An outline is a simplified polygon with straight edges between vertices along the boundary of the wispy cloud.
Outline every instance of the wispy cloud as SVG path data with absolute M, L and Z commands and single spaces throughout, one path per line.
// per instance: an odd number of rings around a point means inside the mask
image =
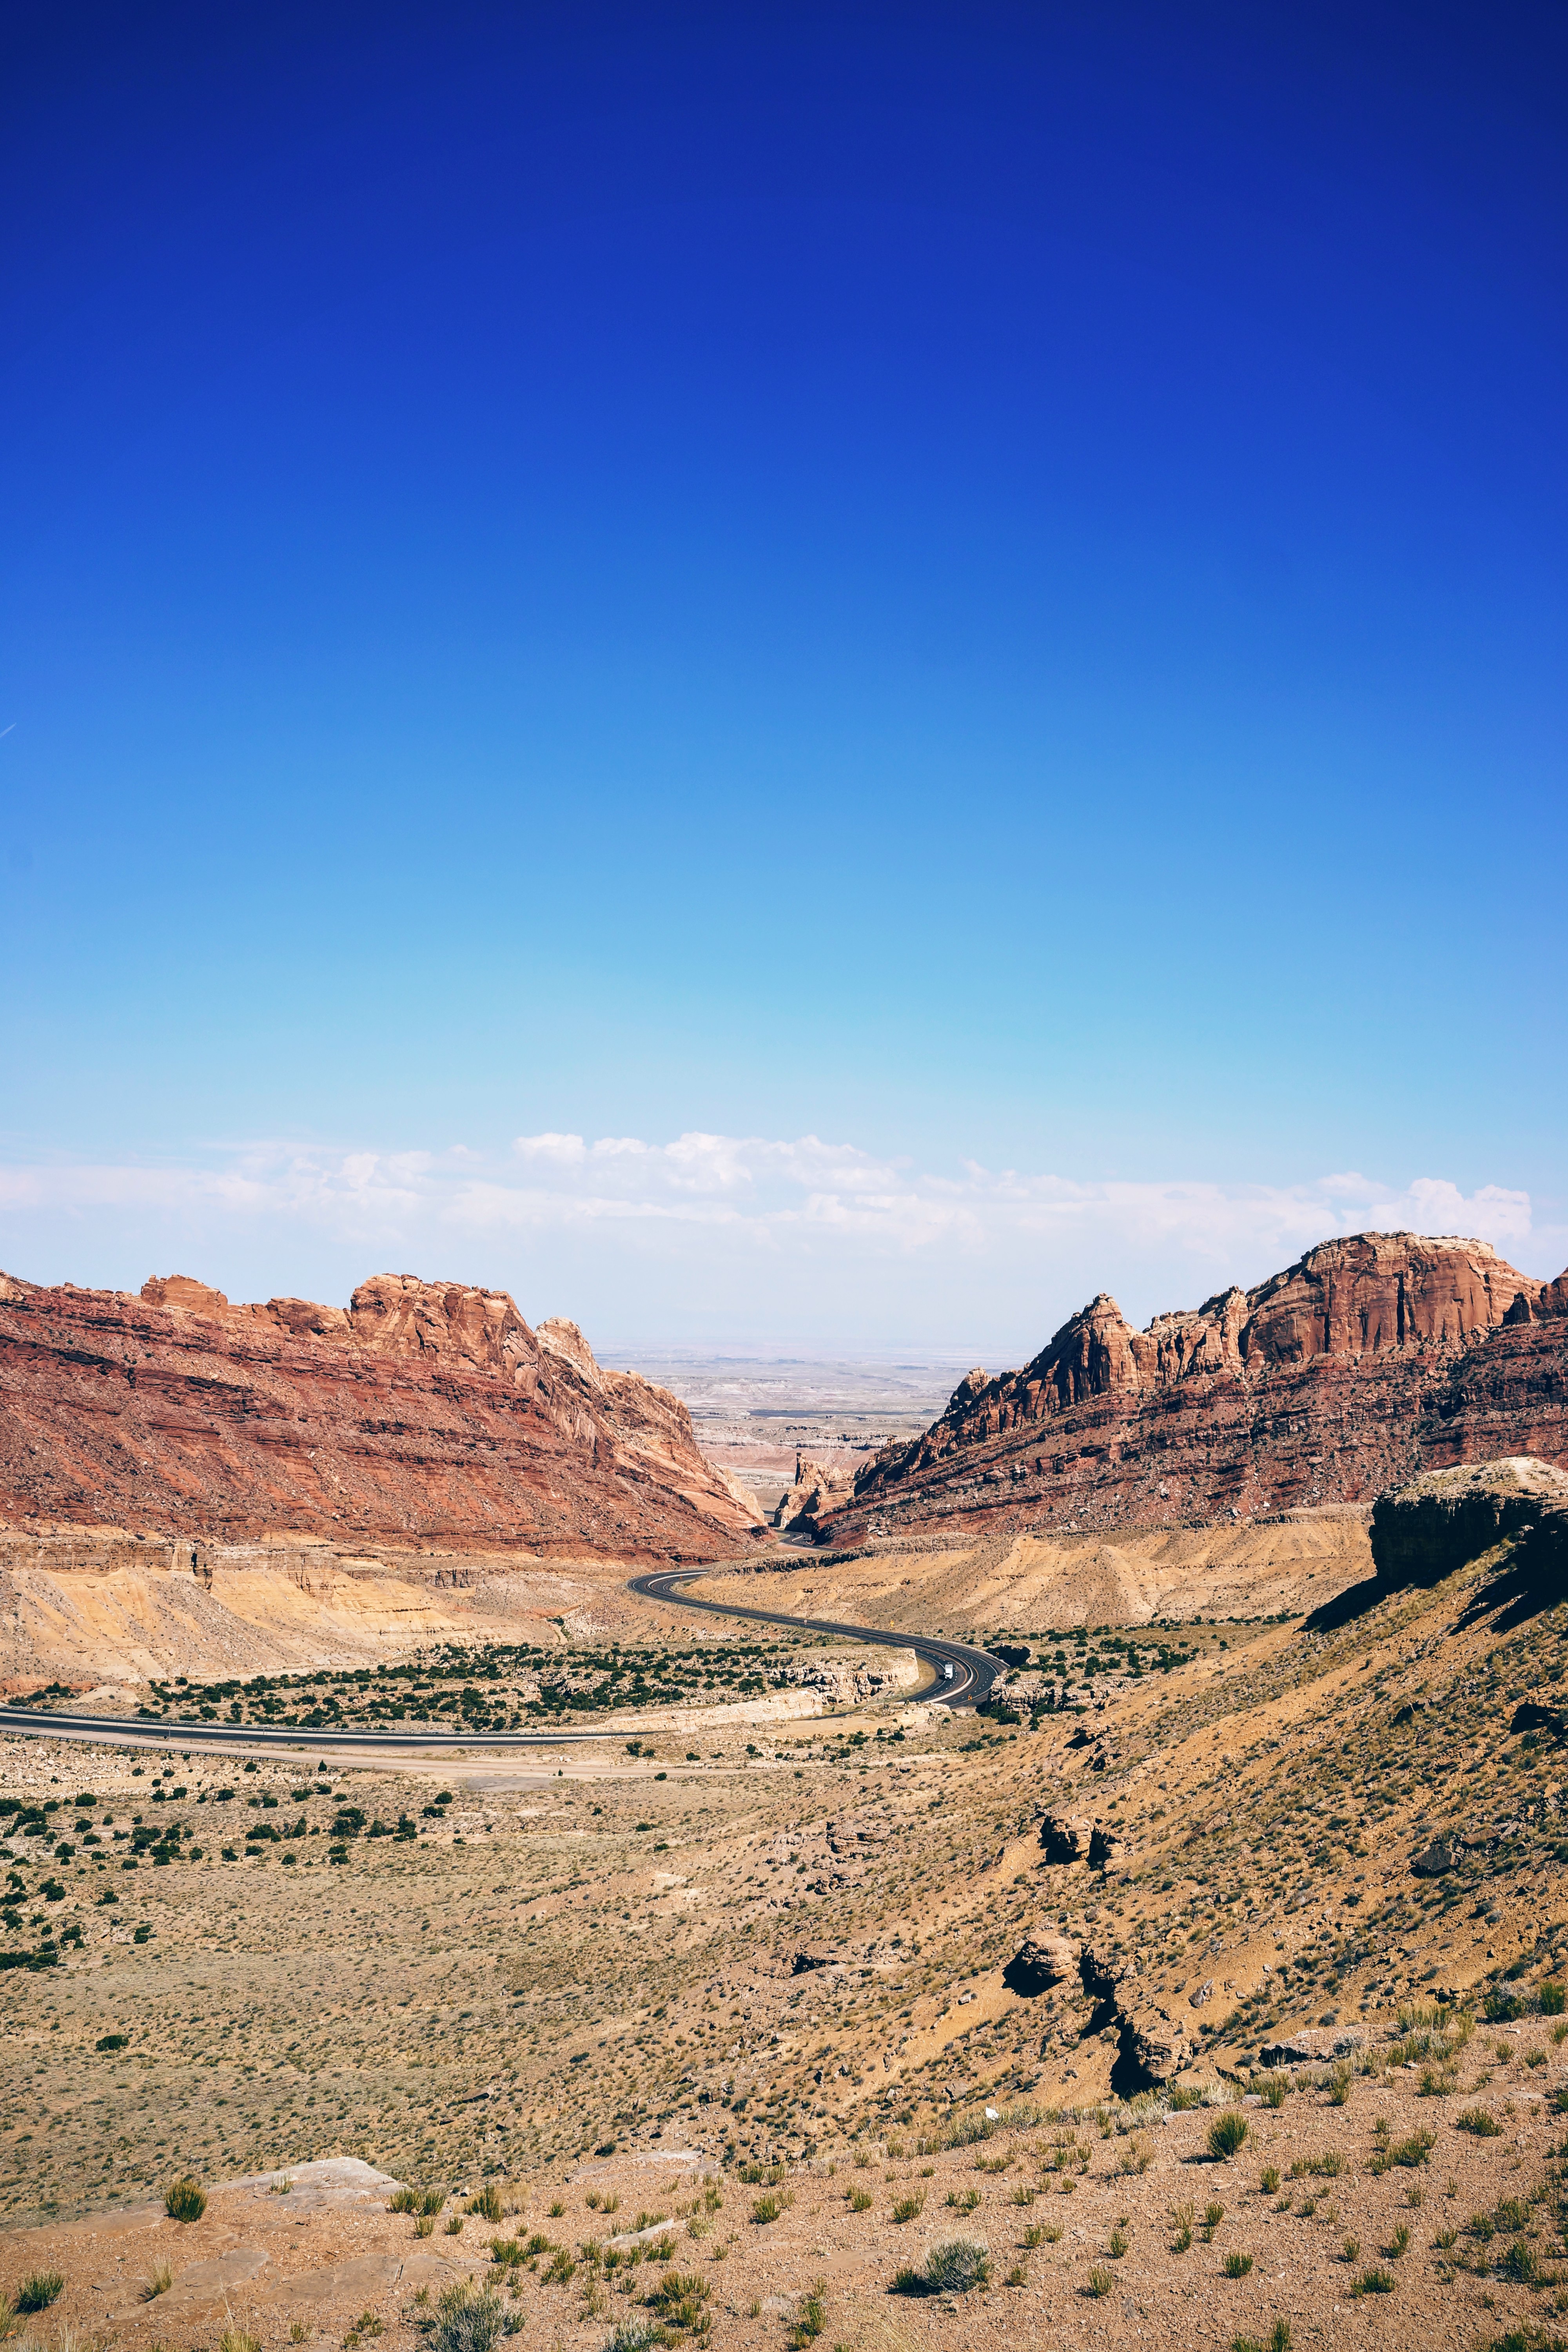
M 677 1235 L 726 1234 L 762 1254 L 972 1260 L 1012 1254 L 1031 1264 L 1070 1243 L 1075 1261 L 1101 1251 L 1108 1267 L 1127 1253 L 1192 1261 L 1194 1279 L 1225 1278 L 1239 1264 L 1279 1265 L 1326 1234 L 1371 1227 L 1471 1234 L 1511 1252 L 1551 1251 L 1552 1233 L 1537 1227 L 1528 1192 L 1491 1183 L 1468 1195 L 1446 1179 L 1423 1176 L 1391 1184 L 1358 1172 L 1334 1172 L 1286 1186 L 1183 1179 L 1093 1181 L 961 1161 L 949 1171 L 930 1171 L 811 1135 L 791 1139 L 686 1133 L 664 1143 L 550 1132 L 520 1138 L 500 1156 L 457 1145 L 439 1151 L 327 1150 L 259 1142 L 186 1165 L 72 1164 L 0 1167 L 0 1217 L 14 1236 L 41 1216 L 98 1223 L 157 1211 L 211 1225 L 276 1220 L 363 1246 L 434 1247 L 446 1236 L 615 1233 L 622 1249 L 648 1237 L 665 1256 Z

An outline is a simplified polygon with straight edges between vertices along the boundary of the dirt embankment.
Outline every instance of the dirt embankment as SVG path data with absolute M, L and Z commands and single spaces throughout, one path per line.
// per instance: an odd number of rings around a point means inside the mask
M 1082 1625 L 1138 1625 L 1159 1620 L 1258 1617 L 1313 1611 L 1373 1574 L 1365 1511 L 1342 1507 L 1288 1514 L 1264 1524 L 1198 1529 L 1129 1530 L 1111 1538 L 1000 1534 L 947 1547 L 918 1549 L 886 1540 L 845 1559 L 785 1549 L 702 1579 L 702 1596 L 907 1630 L 954 1632 L 970 1626 L 1043 1631 Z

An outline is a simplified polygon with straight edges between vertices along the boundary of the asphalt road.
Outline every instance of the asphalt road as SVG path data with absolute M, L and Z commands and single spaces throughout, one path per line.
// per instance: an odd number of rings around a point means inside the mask
M 177 1718 L 155 1720 L 52 1713 L 0 1705 L 0 1732 L 103 1743 L 302 1749 L 355 1755 L 437 1755 L 444 1751 L 556 1748 L 565 1744 L 601 1742 L 619 1736 L 614 1723 L 595 1731 L 458 1733 L 304 1729 L 295 1727 L 235 1726 Z M 710 1570 L 697 1568 L 654 1572 L 631 1580 L 629 1590 L 653 1601 L 789 1629 L 806 1630 L 879 1645 L 910 1648 L 933 1669 L 932 1685 L 917 1695 L 917 1703 L 972 1706 L 983 1699 L 1005 1669 L 986 1653 L 937 1637 L 794 1616 L 788 1613 L 699 1599 L 676 1588 Z
M 934 1685 L 918 1695 L 919 1703 L 972 1706 L 983 1700 L 1007 1669 L 987 1653 L 951 1640 L 899 1631 L 800 1617 L 783 1612 L 698 1598 L 677 1589 L 681 1583 L 711 1571 L 710 1567 L 653 1572 L 632 1580 L 630 1589 L 648 1598 L 714 1614 L 754 1621 L 789 1629 L 802 1629 L 879 1645 L 909 1648 L 933 1668 Z M 954 1671 L 951 1682 L 943 1671 L 950 1664 Z

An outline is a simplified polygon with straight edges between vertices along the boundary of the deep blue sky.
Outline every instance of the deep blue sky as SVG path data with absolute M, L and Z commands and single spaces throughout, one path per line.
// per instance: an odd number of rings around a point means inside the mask
M 1051 1247 L 914 1239 L 776 1254 L 714 1276 L 706 1225 L 650 1246 L 639 1216 L 571 1240 L 572 1213 L 360 1223 L 317 1199 L 223 1192 L 245 1153 L 287 1147 L 309 1167 L 462 1145 L 506 1189 L 514 1136 L 821 1138 L 944 1183 L 968 1160 L 1083 1184 L 1298 1187 L 1348 1169 L 1393 1196 L 1419 1178 L 1530 1193 L 1510 1254 L 1554 1272 L 1565 1222 L 1563 816 L 1568 17 L 1557 7 L 424 6 L 158 5 L 5 10 L 0 635 L 5 1071 L 0 1263 L 29 1275 L 127 1283 L 175 1263 L 246 1291 L 331 1289 L 387 1261 L 510 1284 L 529 1313 L 580 1307 L 600 1331 L 805 1330 L 826 1280 L 847 1337 L 1038 1336 L 1084 1286 Z M 1143 1313 L 1208 1287 L 1205 1273 L 1106 1228 L 1101 1278 Z M 1221 1269 L 1256 1277 L 1277 1259 L 1248 1228 Z

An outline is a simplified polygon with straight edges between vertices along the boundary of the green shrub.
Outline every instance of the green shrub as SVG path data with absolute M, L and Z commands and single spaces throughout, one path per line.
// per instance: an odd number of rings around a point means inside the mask
M 1253 2257 L 1248 2253 L 1234 2252 L 1226 2256 L 1223 2266 L 1225 2274 L 1227 2278 L 1237 2279 L 1247 2276 L 1253 2267 Z
M 784 2210 L 783 2200 L 777 2195 L 770 2191 L 754 2200 L 752 2208 L 752 2219 L 755 2223 L 765 2225 L 776 2220 Z
M 483 2189 L 467 2201 L 466 2211 L 471 2215 L 479 2215 L 493 2224 L 499 2224 L 504 2216 L 499 2193 L 492 2183 L 487 2183 Z
M 471 2279 L 464 2279 L 445 2289 L 438 2299 L 437 2321 L 432 2335 L 434 2352 L 490 2352 L 503 2332 L 503 2309 L 499 2294 Z
M 1207 2142 L 1210 2156 L 1216 2160 L 1228 2159 L 1237 2152 L 1247 2138 L 1248 2127 L 1246 2117 L 1232 2108 L 1218 2116 L 1209 2128 Z
M 430 2216 L 438 2215 L 445 2205 L 447 2191 L 439 2189 L 432 2189 L 424 2192 L 420 2198 L 417 2209 L 420 2213 Z
M 65 2281 L 58 2270 L 29 2273 L 20 2284 L 14 2299 L 14 2308 L 19 2314 L 36 2314 L 49 2307 L 63 2291 Z
M 1393 2293 L 1395 2283 L 1394 2274 L 1384 2267 L 1377 2266 L 1367 2270 L 1353 2283 L 1351 2291 L 1352 2296 L 1359 2297 L 1374 2294 L 1380 2294 Z
M 1290 2324 L 1288 2318 L 1279 2317 L 1275 2322 L 1267 2345 L 1247 2336 L 1237 2336 L 1232 2339 L 1230 2352 L 1291 2352 L 1292 2341 Z
M 1086 2292 L 1091 2297 L 1100 2299 L 1110 2295 L 1113 2289 L 1114 2280 L 1112 2273 L 1102 2264 L 1090 2269 L 1086 2284 Z
M 1479 2137 L 1501 2137 L 1503 2127 L 1489 2112 L 1478 2105 L 1465 2110 L 1456 2119 L 1457 2127 Z
M 1568 2008 L 1568 1988 L 1558 1982 L 1544 1982 L 1538 1990 L 1538 2005 L 1542 2014 L 1549 2016 L 1562 2015 Z
M 206 2208 L 206 2195 L 195 2178 L 187 2175 L 174 2180 L 165 2193 L 164 2204 L 167 2216 L 181 2223 L 193 2223 L 201 2218 Z
M 114 2052 L 128 2046 L 130 2036 L 118 2032 L 111 2032 L 101 2037 L 94 2046 L 98 2052 Z
M 932 2293 L 963 2294 L 984 2284 L 990 2275 L 990 2252 L 980 2241 L 960 2237 L 933 2245 L 928 2254 L 925 2268 L 926 2283 Z
M 1259 2088 L 1259 2095 L 1266 2105 L 1272 2110 L 1279 2110 L 1285 2102 L 1289 2085 L 1284 2074 L 1277 2070 L 1270 2070 L 1264 2078 Z
M 1394 2166 L 1414 2168 L 1426 2164 L 1430 2151 L 1436 2143 L 1435 2134 L 1428 2130 L 1423 2130 L 1397 2142 L 1383 2144 L 1374 2154 L 1370 2168 L 1374 2174 L 1381 2174 Z
M 923 2193 L 911 2196 L 897 2200 L 892 2207 L 892 2218 L 895 2223 L 902 2224 L 918 2218 L 923 2210 L 924 2199 Z
M 416 2212 L 419 2208 L 419 2199 L 416 2192 L 406 2187 L 402 2187 L 395 2191 L 389 2200 L 388 2209 L 391 2212 L 401 2214 Z

